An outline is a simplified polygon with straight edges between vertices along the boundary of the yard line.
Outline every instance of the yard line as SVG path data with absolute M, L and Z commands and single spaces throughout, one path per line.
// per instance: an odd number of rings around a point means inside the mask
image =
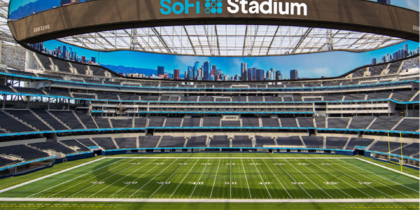
M 184 167 L 184 165 L 188 160 L 187 158 L 186 161 L 181 165 L 177 168 L 177 170 L 164 182 L 168 182 L 176 173 L 183 165 Z M 158 191 L 160 189 L 164 186 L 164 184 L 160 184 L 162 185 L 148 198 L 152 198 Z
M 325 181 L 328 182 L 328 180 L 323 177 L 319 175 L 320 174 L 315 172 L 307 166 L 305 164 L 305 167 L 315 174 L 321 178 Z M 333 186 L 345 194 L 351 198 L 354 198 L 345 192 L 340 188 L 335 185 L 333 185 Z M 296 161 L 300 163 L 297 159 Z
M 338 179 L 350 186 L 354 188 L 360 192 L 370 197 L 371 198 L 375 198 L 366 193 L 361 190 L 355 186 L 350 184 L 337 176 L 336 176 L 333 174 L 325 170 L 321 167 L 320 167 L 313 163 L 309 160 L 307 161 L 309 162 L 315 166 L 328 173 Z
M 262 182 L 264 185 L 271 199 L 272 199 L 271 193 L 269 191 L 266 185 L 264 180 L 261 175 L 256 164 L 255 163 L 253 158 L 252 160 L 253 162 L 255 167 L 256 167 L 258 173 L 262 181 Z
M 275 159 L 273 159 L 280 167 L 291 179 L 293 179 L 294 182 L 298 182 L 283 168 L 284 167 L 279 164 L 278 163 Z M 297 185 L 311 198 L 313 198 L 301 185 Z
M 405 205 L 408 203 L 418 203 L 418 199 L 165 199 L 167 198 L 157 199 L 140 198 L 138 199 L 127 199 L 123 198 L 119 199 L 97 198 L 86 199 L 86 198 L 12 198 L 0 198 L 0 201 L 5 202 L 57 202 L 64 206 L 71 207 L 63 202 L 72 203 L 76 202 L 87 203 L 92 202 L 84 207 L 89 207 L 94 208 L 93 204 L 95 203 L 110 204 L 108 205 L 115 204 L 119 207 L 118 203 L 143 203 L 145 205 L 149 205 L 145 203 L 166 203 L 170 204 L 181 203 L 200 203 L 202 204 L 207 203 L 211 205 L 210 203 L 224 203 L 228 206 L 234 203 L 267 203 L 276 204 L 283 203 L 281 204 L 300 203 L 318 203 L 322 204 L 329 203 L 336 205 L 340 203 L 353 203 L 355 210 L 358 203 L 372 203 L 382 204 L 382 210 L 386 207 L 391 208 L 397 208 L 399 203 L 401 208 L 403 206 L 414 208 L 418 206 L 414 205 Z M 111 206 L 105 206 L 100 208 L 109 207 L 111 210 Z M 317 205 L 318 209 L 321 209 L 319 205 Z M 385 202 L 387 205 L 383 206 Z M 367 208 L 365 205 L 363 208 Z
M 211 193 L 210 198 L 211 200 L 213 192 L 216 180 L 219 168 L 221 160 L 222 159 L 219 159 L 219 163 L 217 168 L 215 177 L 214 182 L 213 184 Z
M 73 194 L 69 196 L 66 197 L 73 197 L 73 196 L 85 191 L 86 190 L 94 186 L 92 183 L 89 187 L 84 188 L 84 189 Z M 106 178 L 101 180 L 102 181 L 104 181 L 108 179 L 117 175 L 119 174 L 117 173 L 115 173 L 111 175 Z M 122 171 L 123 171 L 132 167 L 134 166 L 132 165 L 129 166 L 121 170 Z M 85 182 L 89 180 L 97 177 L 98 176 L 91 178 L 83 182 Z M 69 188 L 71 188 L 80 184 L 82 183 L 80 183 L 71 187 Z M 129 163 L 132 161 L 128 162 Z
M 381 182 L 379 182 L 376 180 L 366 176 L 364 174 L 358 173 L 359 174 L 366 178 L 367 178 L 386 187 L 388 188 L 396 191 L 409 197 L 413 198 L 413 197 L 398 190 L 390 187 L 391 186 L 386 185 Z M 358 167 L 348 163 L 350 165 L 354 167 L 356 167 L 360 169 L 362 169 Z M 349 170 L 353 171 L 354 173 L 355 171 L 349 168 Z M 341 165 L 339 165 L 342 167 L 345 167 Z M 347 162 L 342 161 L 345 163 Z
M 148 184 L 152 181 L 163 172 L 168 168 L 179 159 L 175 159 L 175 161 L 174 161 L 170 164 L 164 169 L 160 172 L 154 177 L 145 184 L 139 189 L 130 196 L 129 198 L 133 197 L 134 195 L 142 189 Z
M 375 175 L 380 177 L 384 179 L 394 183 L 400 185 L 404 187 L 412 190 L 416 192 L 420 192 L 419 191 L 406 186 L 402 184 L 398 183 L 394 181 L 381 176 L 374 173 L 366 170 L 364 169 L 349 163 L 342 161 L 343 162 L 351 165 L 362 170 Z
M 97 177 L 105 173 L 107 173 L 110 171 L 107 171 L 103 172 L 93 177 L 81 182 L 77 184 L 73 185 L 72 186 L 58 192 L 53 194 L 54 195 L 48 196 L 51 197 L 60 193 L 67 191 L 67 190 L 72 188 L 81 184 Z M 121 167 L 122 166 L 124 165 L 119 165 L 117 166 L 110 169 L 110 170 Z M 129 163 L 133 160 L 130 161 L 126 163 Z M 118 162 L 120 162 L 119 160 Z
M 337 171 L 338 171 L 343 174 L 357 181 L 357 182 L 361 182 L 361 181 L 351 176 L 346 173 L 341 172 L 341 171 L 336 169 L 336 168 L 329 166 L 328 167 L 332 168 Z M 369 185 L 365 185 L 387 196 L 391 198 L 393 198 L 393 197 L 383 192 L 376 188 Z M 317 161 L 319 162 L 318 159 Z
M 200 181 L 203 174 L 208 165 L 208 164 L 210 161 L 210 159 L 209 159 L 200 176 L 197 182 L 196 183 L 196 184 L 190 196 L 190 200 L 195 190 L 198 185 L 199 180 Z
M 320 187 L 311 179 L 310 179 L 303 173 L 292 164 L 290 164 L 286 159 L 285 161 L 289 164 L 296 170 L 300 173 L 307 179 L 309 180 L 316 186 L 320 189 L 331 198 L 333 198 L 332 196 L 328 194 L 325 190 Z
M 156 165 L 144 173 L 140 176 L 136 178 L 133 182 L 137 181 L 139 179 L 149 172 L 159 166 L 157 165 Z M 109 198 L 113 197 L 113 196 L 121 191 L 127 187 L 129 185 L 127 185 L 125 186 L 110 196 L 109 197 Z M 155 161 L 156 160 L 158 159 L 155 159 L 153 160 L 152 161 L 147 164 L 149 164 Z M 164 161 L 166 161 L 165 159 Z
M 277 180 L 282 186 L 290 197 L 292 200 L 293 198 L 289 193 L 285 187 L 282 183 L 278 178 L 276 174 L 275 174 L 271 168 L 266 162 L 263 158 L 264 163 L 268 166 L 268 167 L 272 173 L 276 178 Z
M 108 185 L 104 188 L 99 191 L 98 191 L 87 198 L 90 198 L 106 189 L 116 183 L 130 175 L 141 169 L 147 165 L 151 163 L 149 162 L 150 163 L 146 164 L 130 173 L 127 175 L 112 183 Z M 138 163 L 142 163 L 145 159 L 144 159 L 140 162 Z
M 197 159 L 197 160 L 190 170 L 188 172 L 186 175 L 179 184 L 171 195 L 170 197 L 171 199 L 179 187 L 183 182 L 189 174 L 191 171 L 195 166 L 200 159 Z
M 249 193 L 251 200 L 252 198 L 252 197 L 249 185 L 247 178 L 247 177 L 244 165 L 242 157 L 241 160 L 243 168 L 246 181 Z
M 232 159 L 230 159 L 230 185 L 229 183 L 230 189 L 230 200 L 232 197 Z
M 94 172 L 102 169 L 109 166 L 110 165 L 112 165 L 121 161 L 125 159 L 123 159 L 118 161 L 117 161 L 109 164 L 100 168 L 94 170 L 88 173 L 83 174 L 79 176 L 69 180 L 61 183 L 59 184 L 46 189 L 39 192 L 31 195 L 26 198 L 28 198 L 32 197 L 36 195 L 51 189 L 62 185 L 66 183 L 74 180 L 86 175 L 90 174 Z

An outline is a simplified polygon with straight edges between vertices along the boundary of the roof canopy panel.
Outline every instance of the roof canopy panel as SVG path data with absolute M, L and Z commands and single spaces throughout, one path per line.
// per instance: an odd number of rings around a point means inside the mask
M 181 26 L 171 26 L 136 28 L 90 33 L 59 38 L 58 40 L 66 43 L 85 48 L 102 51 L 129 50 L 144 52 L 185 55 L 208 56 L 259 56 L 282 55 L 324 52 L 334 50 L 339 50 L 361 52 L 373 50 L 393 45 L 405 41 L 404 39 L 375 34 L 342 30 L 293 26 L 251 25 L 183 25 Z

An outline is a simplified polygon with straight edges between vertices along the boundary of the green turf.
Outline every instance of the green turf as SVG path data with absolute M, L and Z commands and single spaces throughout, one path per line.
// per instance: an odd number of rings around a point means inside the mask
M 282 209 L 305 210 L 339 210 L 362 209 L 419 209 L 419 203 L 402 203 L 398 204 L 380 203 L 324 203 L 320 204 L 304 203 L 245 203 L 247 204 L 239 203 L 91 203 L 69 202 L 0 202 L 0 209 L 12 209 L 16 210 L 23 209 L 39 210 L 50 209 L 66 209 L 70 210 L 91 209 L 104 209 L 127 210 L 175 210 L 186 209 L 213 210 L 217 209 L 224 210 L 245 210 L 268 209 Z
M 114 155 L 110 157 L 270 157 L 268 158 L 275 157 L 350 157 L 348 156 L 343 155 L 327 154 L 301 154 L 295 153 L 297 154 L 289 153 L 262 153 L 234 152 L 228 153 L 222 152 L 224 153 L 216 152 L 199 152 L 195 153 L 159 153 L 153 154 L 149 153 L 141 154 L 132 154 Z
M 82 159 L 59 164 L 55 164 L 53 167 L 42 170 L 24 175 L 15 177 L 11 177 L 2 179 L 0 179 L 0 190 L 5 188 L 19 184 L 28 181 L 38 178 L 69 168 L 80 165 L 81 164 L 92 161 L 96 159 L 103 158 L 101 157 L 94 157 L 92 158 Z
M 162 153 L 152 154 L 148 153 L 144 154 L 131 154 L 115 155 L 111 157 L 265 157 L 269 158 L 276 157 L 335 157 L 350 157 L 345 155 L 325 154 L 304 154 L 282 153 L 248 153 L 244 152 L 240 153 L 235 152 L 231 153 L 211 153 L 205 152 L 207 153 Z M 368 157 L 360 156 L 353 156 L 355 157 L 364 159 L 396 170 L 400 170 L 401 169 L 400 165 L 379 161 Z M 403 167 L 403 172 L 413 175 L 419 176 L 419 170 L 407 167 Z
M 128 158 L 105 158 L 101 160 L 6 192 L 0 193 L 0 197 L 37 198 L 164 198 L 183 199 L 204 198 L 219 199 L 223 198 L 242 199 L 292 199 L 375 198 L 419 198 L 419 180 L 355 159 L 336 159 L 336 155 L 326 159 L 320 159 L 312 157 L 303 159 L 282 159 L 277 156 L 251 159 L 238 157 L 226 158 L 188 158 L 184 157 L 170 158 L 165 157 L 157 158 Z

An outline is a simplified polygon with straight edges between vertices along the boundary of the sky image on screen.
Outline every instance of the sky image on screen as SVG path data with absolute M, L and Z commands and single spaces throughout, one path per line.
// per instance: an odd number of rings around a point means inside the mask
M 198 68 L 203 68 L 201 73 L 204 74 L 205 62 L 209 62 L 208 74 L 211 74 L 214 68 L 214 76 L 219 69 L 224 76 L 234 77 L 237 75 L 241 76 L 241 63 L 247 63 L 247 68 L 254 68 L 264 70 L 264 78 L 268 77 L 266 72 L 271 69 L 280 70 L 282 74 L 282 79 L 290 79 L 289 71 L 297 69 L 299 73 L 299 78 L 310 78 L 333 77 L 340 76 L 356 68 L 366 65 L 368 65 L 392 61 L 396 52 L 404 50 L 404 46 L 407 46 L 408 55 L 419 53 L 419 43 L 411 41 L 407 41 L 396 45 L 374 51 L 357 53 L 355 52 L 337 51 L 309 54 L 278 56 L 252 57 L 218 57 L 188 56 L 161 54 L 130 51 L 99 52 L 69 45 L 56 40 L 52 40 L 42 43 L 42 46 L 36 45 L 35 48 L 51 55 L 70 60 L 75 60 L 78 62 L 87 62 L 99 64 L 121 74 L 143 74 L 147 77 L 158 76 L 158 66 L 163 66 L 166 74 L 172 79 L 175 69 L 179 69 L 179 76 L 182 80 L 188 72 L 190 66 L 193 70 L 198 61 Z M 66 55 L 63 55 L 62 48 L 66 48 Z M 57 56 L 57 51 L 61 52 Z M 213 79 L 209 77 L 207 80 Z

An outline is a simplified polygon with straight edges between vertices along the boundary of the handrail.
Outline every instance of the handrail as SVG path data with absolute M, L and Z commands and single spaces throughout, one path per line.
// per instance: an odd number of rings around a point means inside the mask
M 418 104 L 418 101 L 401 102 L 393 99 L 387 99 L 355 100 L 333 101 L 290 101 L 282 102 L 278 101 L 262 102 L 232 102 L 213 101 L 215 102 L 209 101 L 197 101 L 199 102 L 193 101 L 152 101 L 130 100 L 123 100 L 101 99 L 74 98 L 65 96 L 49 95 L 45 95 L 26 93 L 20 93 L 12 92 L 0 91 L 0 94 L 7 95 L 31 96 L 36 97 L 59 98 L 89 101 L 119 102 L 126 102 L 133 103 L 131 102 L 148 103 L 169 103 L 173 104 L 176 103 L 181 104 L 179 103 L 198 104 L 228 104 L 226 103 L 235 104 L 297 104 L 297 103 L 301 104 L 326 103 L 324 102 L 330 103 L 353 102 L 362 102 L 385 101 L 389 101 L 393 102 L 397 104 Z
M 153 89 L 168 89 L 187 90 L 191 89 L 192 90 L 207 90 L 211 89 L 216 90 L 303 90 L 312 91 L 318 89 L 334 89 L 338 88 L 343 89 L 348 88 L 365 87 L 383 85 L 396 84 L 412 82 L 419 83 L 419 80 L 409 80 L 399 81 L 368 84 L 351 85 L 339 86 L 313 87 L 302 87 L 270 88 L 268 85 L 268 88 L 217 88 L 211 87 L 207 88 L 175 87 L 163 87 L 141 86 L 132 86 L 118 85 L 110 84 L 92 83 L 86 82 L 72 81 L 56 79 L 40 77 L 18 74 L 9 73 L 5 72 L 0 72 L 0 75 L 10 76 L 30 79 L 37 80 L 48 80 L 57 82 L 61 82 L 78 84 L 87 85 L 104 86 L 124 88 L 136 88 L 140 89 L 144 88 Z
M 351 129 L 329 128 L 302 127 L 146 127 L 144 128 L 110 128 L 92 129 L 64 130 L 42 131 L 31 132 L 9 133 L 4 133 L 0 134 L 0 137 L 20 136 L 29 135 L 45 134 L 58 133 L 66 133 L 89 132 L 105 132 L 128 131 L 134 131 L 157 130 L 176 130 L 180 131 L 185 130 L 192 130 L 196 131 L 201 130 L 307 130 L 330 131 L 358 132 L 377 133 L 388 133 L 420 135 L 420 132 L 404 131 L 377 130 L 359 129 Z

